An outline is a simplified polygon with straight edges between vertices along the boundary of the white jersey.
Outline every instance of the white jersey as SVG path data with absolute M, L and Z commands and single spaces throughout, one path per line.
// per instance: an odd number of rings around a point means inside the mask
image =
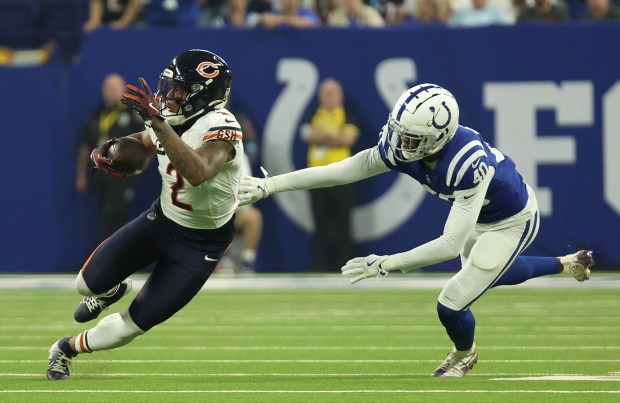
M 234 147 L 236 153 L 233 159 L 225 164 L 221 171 L 212 178 L 197 186 L 193 186 L 179 174 L 170 161 L 163 147 L 157 138 L 152 128 L 147 128 L 149 134 L 157 149 L 158 169 L 162 178 L 161 205 L 164 215 L 181 226 L 198 229 L 212 229 L 221 227 L 231 219 L 238 205 L 237 192 L 242 173 L 243 155 L 242 134 L 240 126 L 233 114 L 224 108 L 212 111 L 201 117 L 186 131 L 181 136 L 182 141 L 193 149 L 197 149 L 208 141 L 223 140 L 229 141 Z

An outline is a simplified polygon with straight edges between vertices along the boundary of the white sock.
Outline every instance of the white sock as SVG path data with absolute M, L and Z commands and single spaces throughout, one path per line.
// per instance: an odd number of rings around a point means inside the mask
M 89 350 L 94 351 L 106 350 L 120 347 L 127 344 L 135 338 L 145 332 L 136 325 L 127 312 L 110 314 L 104 318 L 93 328 L 83 333 L 84 335 L 84 343 Z M 76 338 L 76 350 L 78 347 L 78 338 Z

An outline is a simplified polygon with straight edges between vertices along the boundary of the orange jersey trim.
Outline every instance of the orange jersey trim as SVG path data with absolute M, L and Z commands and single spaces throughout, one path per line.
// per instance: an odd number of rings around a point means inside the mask
M 208 134 L 203 137 L 203 141 L 216 140 L 225 140 L 227 141 L 242 140 L 243 136 L 241 132 L 237 130 L 229 129 L 221 129 L 216 132 L 211 134 Z

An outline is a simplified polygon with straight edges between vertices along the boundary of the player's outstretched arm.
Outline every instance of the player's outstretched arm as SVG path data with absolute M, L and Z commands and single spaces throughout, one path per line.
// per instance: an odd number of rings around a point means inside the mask
M 441 236 L 424 244 L 405 252 L 389 255 L 382 265 L 383 269 L 387 271 L 399 270 L 405 272 L 449 260 L 458 256 L 471 232 L 474 228 L 484 201 L 490 183 L 495 172 L 494 168 L 490 167 L 486 176 L 475 188 L 454 192 L 455 200 L 452 205 Z
M 249 204 L 275 193 L 296 190 L 330 187 L 351 183 L 389 171 L 389 169 L 380 158 L 378 149 L 374 147 L 363 151 L 344 160 L 324 166 L 303 169 L 289 173 L 266 178 L 247 177 L 242 178 L 238 196 L 241 204 Z

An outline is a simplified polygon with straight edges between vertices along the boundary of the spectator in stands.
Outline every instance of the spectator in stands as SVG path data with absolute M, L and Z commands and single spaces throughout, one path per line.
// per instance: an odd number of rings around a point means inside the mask
M 335 8 L 334 1 L 330 0 L 315 0 L 315 6 L 316 12 L 319 19 L 320 25 L 326 25 L 329 13 L 331 13 Z
M 506 25 L 510 23 L 508 15 L 504 9 L 488 5 L 487 0 L 471 0 L 471 7 L 463 8 L 455 11 L 450 18 L 449 25 L 453 27 L 476 27 L 494 25 Z
M 106 76 L 103 82 L 102 89 L 103 103 L 93 111 L 83 131 L 81 144 L 79 149 L 76 179 L 76 190 L 80 193 L 87 192 L 90 170 L 90 161 L 89 156 L 92 149 L 114 137 L 123 137 L 144 130 L 144 125 L 141 118 L 132 110 L 128 108 L 120 102 L 121 96 L 125 89 L 125 80 L 120 75 L 113 73 Z M 119 180 L 106 175 L 93 175 L 91 187 L 97 200 L 99 215 L 102 225 L 101 240 L 105 239 L 128 221 L 129 210 L 134 197 L 134 188 L 136 184 L 136 177 L 128 177 L 124 180 Z
M 411 5 L 410 9 L 416 8 L 413 5 L 408 3 L 408 1 L 403 0 L 364 0 L 364 3 L 369 5 L 377 11 L 384 21 L 386 25 L 390 25 L 400 23 L 400 21 L 396 22 L 397 17 L 406 15 L 407 6 Z
M 385 23 L 379 12 L 369 5 L 363 3 L 363 0 L 335 0 L 340 2 L 336 9 L 328 14 L 327 25 L 334 27 L 381 27 L 385 26 Z
M 314 27 L 319 25 L 319 19 L 315 12 L 307 8 L 302 7 L 302 3 L 301 0 L 280 0 L 280 7 L 261 13 L 260 16 L 259 25 L 268 29 L 273 29 L 282 27 L 303 28 L 307 28 Z
M 393 20 L 392 24 L 402 24 L 408 26 L 422 26 L 426 27 L 435 26 L 439 27 L 446 26 L 446 15 L 448 14 L 447 3 L 443 0 L 418 0 L 414 3 L 408 2 L 403 4 L 405 8 L 401 7 L 396 10 L 396 14 Z M 411 12 L 408 10 L 414 10 Z
M 620 20 L 620 10 L 617 6 L 611 5 L 609 0 L 587 0 L 587 7 L 580 17 L 581 20 L 599 21 L 608 20 Z
M 325 166 L 342 160 L 352 155 L 351 150 L 359 135 L 359 129 L 351 115 L 344 107 L 344 92 L 339 82 L 329 77 L 321 83 L 319 90 L 319 106 L 308 124 L 303 125 L 301 130 L 302 138 L 309 146 L 308 151 L 308 167 Z M 323 272 L 335 272 L 352 254 L 351 215 L 354 199 L 354 187 L 350 185 L 341 187 L 314 189 L 310 190 L 315 231 L 314 246 L 315 270 Z
M 231 106 L 229 110 L 234 114 L 241 127 L 243 135 L 244 154 L 248 157 L 248 161 L 251 167 L 252 166 L 258 163 L 259 155 L 259 149 L 257 131 L 255 125 L 247 115 L 233 106 Z
M 235 212 L 235 218 L 234 225 L 236 233 L 234 239 L 225 256 L 221 259 L 216 268 L 217 273 L 231 274 L 236 273 L 254 273 L 257 251 L 262 236 L 263 222 L 262 212 L 252 205 L 244 205 L 237 208 Z M 242 176 L 252 176 L 249 156 L 244 153 L 244 158 L 242 166 Z M 244 133 L 244 145 L 245 143 L 245 131 Z
M 103 25 L 107 25 L 110 29 L 119 30 L 126 28 L 135 22 L 138 18 L 142 9 L 142 0 L 119 0 L 115 1 L 99 0 L 90 0 L 89 5 L 89 16 L 87 21 L 82 28 L 85 33 L 89 33 L 97 29 Z
M 562 4 L 553 2 L 552 0 L 534 0 L 534 5 L 526 7 L 517 17 L 517 23 L 555 23 L 569 20 L 569 14 L 567 8 Z
M 149 26 L 158 27 L 196 27 L 201 16 L 200 3 L 196 0 L 150 0 L 146 6 L 146 21 Z
M 228 13 L 228 8 L 229 8 L 227 0 L 198 0 L 199 5 L 201 10 L 201 17 L 198 25 L 201 27 L 219 27 L 224 25 L 218 25 L 221 21 Z
M 251 273 L 255 272 L 255 266 L 257 251 L 262 236 L 263 220 L 261 211 L 252 205 L 238 206 L 235 215 L 235 230 L 241 233 L 242 241 L 242 245 L 239 257 L 240 259 L 240 271 L 243 273 Z M 252 175 L 249 162 L 249 158 L 245 155 L 244 170 L 244 175 Z
M 270 11 L 274 8 L 273 7 L 272 2 L 269 0 L 249 0 L 248 7 L 248 12 L 251 13 L 259 13 L 259 14 Z
M 219 15 L 212 14 L 209 21 L 203 20 L 203 23 L 212 28 L 232 27 L 237 28 L 250 28 L 256 26 L 260 17 L 258 13 L 248 13 L 248 0 L 226 0 L 225 6 Z M 203 11 L 203 17 L 205 17 L 205 13 Z
M 216 272 L 225 273 L 250 273 L 255 272 L 255 264 L 257 251 L 262 235 L 263 220 L 261 211 L 251 205 L 239 206 L 235 212 L 235 238 L 229 250 L 217 266 Z M 232 100 L 237 98 L 229 95 L 226 107 L 236 118 L 243 134 L 244 158 L 242 165 L 242 176 L 252 176 L 252 166 L 258 162 L 258 138 L 255 126 L 246 114 L 240 111 L 237 104 Z

